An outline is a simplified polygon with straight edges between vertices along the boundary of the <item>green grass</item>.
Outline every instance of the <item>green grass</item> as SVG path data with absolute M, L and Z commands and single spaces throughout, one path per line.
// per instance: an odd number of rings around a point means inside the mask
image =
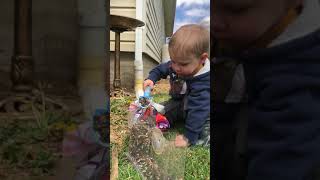
M 210 179 L 210 149 L 199 146 L 195 146 L 186 149 L 185 166 L 185 171 L 184 176 L 185 180 L 192 180 L 197 179 L 202 180 Z M 126 156 L 128 144 L 128 139 L 127 137 L 125 147 L 119 152 L 119 179 L 132 179 L 137 180 L 141 179 L 140 175 L 139 174 L 131 163 Z M 166 134 L 166 137 L 175 137 L 176 133 L 182 130 L 178 129 L 180 130 L 172 130 L 172 132 L 167 132 L 170 134 Z
M 157 94 L 153 95 L 153 101 L 157 103 L 159 103 L 169 100 L 170 97 L 166 94 Z
M 210 179 L 210 149 L 198 146 L 191 147 L 187 148 L 186 147 L 185 158 L 184 180 L 192 180 L 196 179 L 199 180 L 203 180 Z M 123 148 L 119 150 L 119 156 L 118 154 L 119 164 L 119 175 L 118 179 L 124 179 L 137 180 L 142 179 L 140 175 L 128 159 L 126 155 L 128 146 L 129 138 L 125 137 Z M 122 110 L 128 107 L 132 99 L 125 97 L 121 99 L 111 100 L 111 113 L 118 114 L 124 117 L 127 115 L 127 111 Z M 177 133 L 183 133 L 183 124 L 174 129 L 170 129 L 164 136 L 168 139 L 173 139 Z M 159 103 L 168 100 L 169 96 L 166 94 L 157 94 L 152 96 L 155 103 Z M 126 123 L 128 122 L 121 122 L 123 121 L 115 123 L 115 122 L 110 125 L 114 125 Z
M 49 144 L 54 145 L 60 144 L 62 140 L 63 129 L 58 129 L 54 127 L 57 122 L 68 128 L 72 120 L 67 117 L 59 116 L 47 112 L 44 116 L 39 117 L 39 119 L 22 120 L 9 120 L 3 121 L 0 125 L 0 166 L 9 170 L 11 170 L 4 175 L 16 174 L 16 172 L 22 172 L 34 176 L 53 175 L 56 161 L 60 158 L 60 152 L 58 152 L 56 148 L 49 148 Z

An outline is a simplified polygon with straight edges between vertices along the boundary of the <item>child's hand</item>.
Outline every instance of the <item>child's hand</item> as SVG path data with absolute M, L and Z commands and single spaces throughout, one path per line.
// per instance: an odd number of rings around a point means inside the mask
M 177 135 L 175 141 L 175 146 L 178 147 L 187 147 L 189 144 L 187 139 L 182 135 Z
M 148 79 L 144 81 L 143 87 L 144 89 L 148 86 L 152 87 L 151 88 L 152 90 L 154 86 L 154 82 L 152 80 Z

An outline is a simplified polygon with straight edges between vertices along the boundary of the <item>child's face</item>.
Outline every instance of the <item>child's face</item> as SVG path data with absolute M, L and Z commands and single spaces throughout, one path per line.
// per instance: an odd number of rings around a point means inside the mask
M 188 77 L 195 75 L 201 68 L 206 59 L 207 59 L 208 55 L 207 53 L 204 53 L 199 57 L 190 56 L 186 57 L 182 57 L 174 55 L 171 54 L 171 64 L 172 68 L 179 76 Z
M 287 12 L 289 5 L 297 4 L 300 0 L 214 0 L 213 4 L 212 25 L 213 23 L 212 35 L 223 44 L 228 47 L 239 48 L 244 48 L 256 40 L 265 32 L 271 27 L 278 22 L 280 18 L 284 16 Z

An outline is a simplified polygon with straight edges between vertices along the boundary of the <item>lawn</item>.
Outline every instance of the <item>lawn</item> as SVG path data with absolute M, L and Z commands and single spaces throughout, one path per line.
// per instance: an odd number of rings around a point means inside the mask
M 126 179 L 130 180 L 134 179 L 142 179 L 138 172 L 135 169 L 128 159 L 126 155 L 128 148 L 128 143 L 129 139 L 128 136 L 127 119 L 128 108 L 130 103 L 134 100 L 134 96 L 125 96 L 123 97 L 111 98 L 111 144 L 112 148 L 117 147 L 118 151 L 118 179 Z M 184 179 L 188 180 L 192 180 L 197 179 L 202 180 L 210 179 L 210 148 L 205 148 L 198 146 L 186 148 L 185 155 L 185 160 Z M 168 94 L 163 91 L 156 91 L 152 98 L 156 102 L 163 102 L 169 98 Z M 176 129 L 172 129 L 164 136 L 174 138 L 177 133 L 182 133 L 184 127 L 182 126 Z
M 6 179 L 11 177 L 9 176 L 18 175 L 22 179 L 25 177 L 38 177 L 51 176 L 55 174 L 55 167 L 56 163 L 61 157 L 61 144 L 64 131 L 66 130 L 75 128 L 77 123 L 68 117 L 62 116 L 57 116 L 54 114 L 47 113 L 45 114 L 41 114 L 38 118 L 19 120 L 13 119 L 1 120 L 0 127 L 0 179 Z

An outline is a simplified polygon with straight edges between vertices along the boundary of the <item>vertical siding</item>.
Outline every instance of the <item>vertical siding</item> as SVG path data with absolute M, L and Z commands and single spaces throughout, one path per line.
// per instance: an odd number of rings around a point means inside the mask
M 163 7 L 162 0 L 146 0 L 146 9 L 145 7 L 146 13 L 145 20 L 146 24 L 145 31 L 145 41 L 144 52 L 154 59 L 155 60 L 160 63 L 161 61 L 161 53 L 162 55 L 161 49 L 163 45 L 165 42 L 165 27 L 164 20 Z
M 144 29 L 143 46 L 143 52 L 150 56 L 157 62 L 161 62 L 161 49 L 165 41 L 165 28 L 163 8 L 163 0 L 144 0 L 144 15 L 143 20 L 146 25 Z M 110 5 L 110 14 L 125 16 L 135 18 L 135 14 L 136 6 L 135 8 L 136 0 L 111 0 Z M 135 32 L 131 32 L 127 32 L 121 33 L 121 46 L 120 48 L 122 52 L 135 52 Z M 110 31 L 110 51 L 114 51 L 115 37 L 114 33 Z
M 124 16 L 134 18 L 136 17 L 136 6 L 135 8 L 136 1 L 134 0 L 111 0 L 110 3 L 110 14 Z M 121 38 L 120 48 L 122 52 L 134 52 L 135 48 L 135 35 L 134 31 L 129 31 L 131 32 L 125 32 L 121 33 L 120 40 Z M 110 31 L 110 51 L 114 51 L 115 41 L 115 36 L 114 32 Z

